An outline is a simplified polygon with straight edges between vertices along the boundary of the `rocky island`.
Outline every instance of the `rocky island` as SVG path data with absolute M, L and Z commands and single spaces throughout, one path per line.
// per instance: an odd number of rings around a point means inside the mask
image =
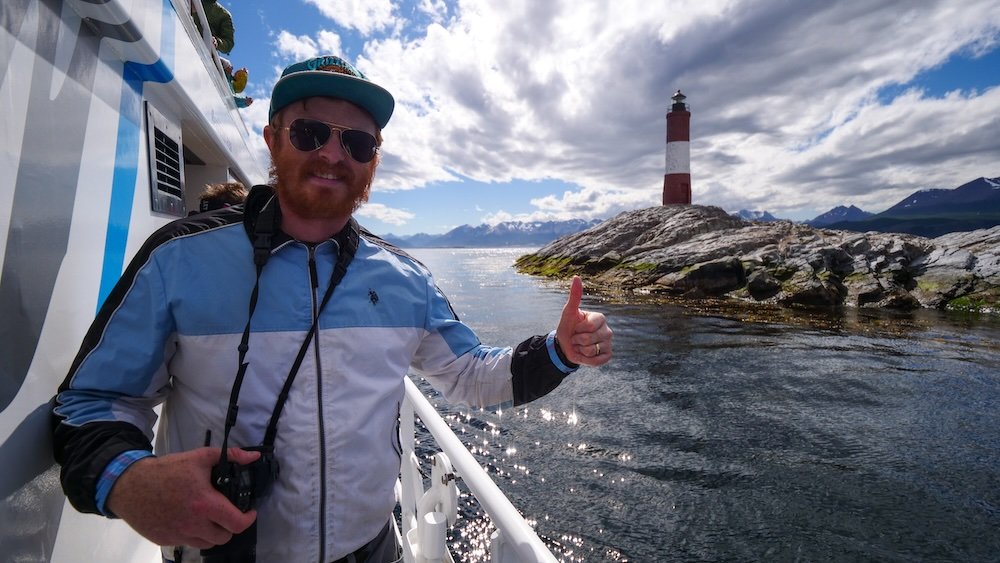
M 876 307 L 908 310 L 926 308 L 1000 313 L 1000 226 L 968 232 L 956 232 L 933 238 L 905 234 L 830 230 L 787 221 L 769 222 L 750 221 L 734 217 L 718 207 L 695 205 L 665 205 L 622 213 L 589 229 L 563 237 L 516 261 L 519 272 L 552 277 L 585 276 L 588 287 L 613 295 L 646 294 L 695 299 L 727 298 L 792 307 Z

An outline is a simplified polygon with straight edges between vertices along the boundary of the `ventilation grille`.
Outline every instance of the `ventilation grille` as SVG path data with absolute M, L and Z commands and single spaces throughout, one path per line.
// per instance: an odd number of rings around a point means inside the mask
M 158 191 L 181 198 L 183 194 L 181 179 L 180 147 L 177 143 L 158 128 L 154 127 L 155 186 Z
M 182 152 L 181 128 L 158 111 L 147 100 L 146 105 L 146 118 L 150 203 L 152 211 L 180 217 L 187 215 L 184 199 L 184 160 Z

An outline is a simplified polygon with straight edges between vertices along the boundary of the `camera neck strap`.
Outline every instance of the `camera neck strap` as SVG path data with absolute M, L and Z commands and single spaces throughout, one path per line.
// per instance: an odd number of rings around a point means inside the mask
M 340 283 L 346 274 L 348 267 L 353 259 L 359 244 L 359 231 L 357 223 L 351 217 L 345 239 L 341 245 L 337 263 L 332 273 L 329 284 L 309 330 L 302 344 L 278 397 L 265 433 L 263 444 L 266 447 L 273 447 L 277 431 L 277 424 L 293 383 L 309 346 L 310 342 L 314 340 L 316 333 L 320 316 L 330 299 L 336 286 Z
M 331 274 L 330 281 L 308 331 L 293 362 L 277 400 L 266 430 L 262 445 L 265 450 L 272 450 L 276 437 L 278 420 L 288 397 L 292 385 L 311 342 L 315 337 L 320 316 L 331 298 L 334 290 L 344 277 L 358 247 L 360 236 L 358 223 L 351 217 L 342 237 L 338 237 L 339 249 L 336 264 Z M 269 209 L 274 213 L 274 205 L 268 205 L 263 209 L 254 233 L 254 260 L 256 268 L 255 284 L 250 296 L 248 318 L 239 347 L 239 366 L 231 392 L 226 418 L 220 456 L 220 463 L 225 464 L 227 460 L 228 438 L 237 418 L 239 393 L 248 367 L 246 356 L 248 350 L 252 318 L 255 311 L 259 295 L 260 279 L 263 267 L 269 257 L 274 223 L 269 217 L 265 217 Z

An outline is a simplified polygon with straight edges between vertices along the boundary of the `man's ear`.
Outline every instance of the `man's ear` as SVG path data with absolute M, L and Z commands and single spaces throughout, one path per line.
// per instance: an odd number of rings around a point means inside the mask
M 263 134 L 265 142 L 269 149 L 273 149 L 272 144 L 274 136 L 274 131 L 270 125 L 266 125 L 263 130 Z

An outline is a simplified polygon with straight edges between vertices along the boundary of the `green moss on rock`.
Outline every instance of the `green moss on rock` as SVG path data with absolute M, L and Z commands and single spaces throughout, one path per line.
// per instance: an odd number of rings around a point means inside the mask
M 952 299 L 944 304 L 944 308 L 948 310 L 965 312 L 996 313 L 1000 312 L 1000 287 L 994 286 L 986 289 L 971 293 Z
M 784 266 L 776 266 L 768 270 L 772 277 L 780 281 L 788 281 L 799 271 L 795 268 Z
M 574 268 L 570 257 L 563 256 L 549 257 L 543 257 L 536 255 L 526 255 L 521 257 L 514 263 L 519 272 L 526 274 L 548 277 L 564 277 L 574 273 L 580 268 Z
M 620 269 L 638 273 L 652 273 L 656 271 L 659 266 L 655 263 L 637 262 L 632 263 L 623 263 L 616 266 Z

